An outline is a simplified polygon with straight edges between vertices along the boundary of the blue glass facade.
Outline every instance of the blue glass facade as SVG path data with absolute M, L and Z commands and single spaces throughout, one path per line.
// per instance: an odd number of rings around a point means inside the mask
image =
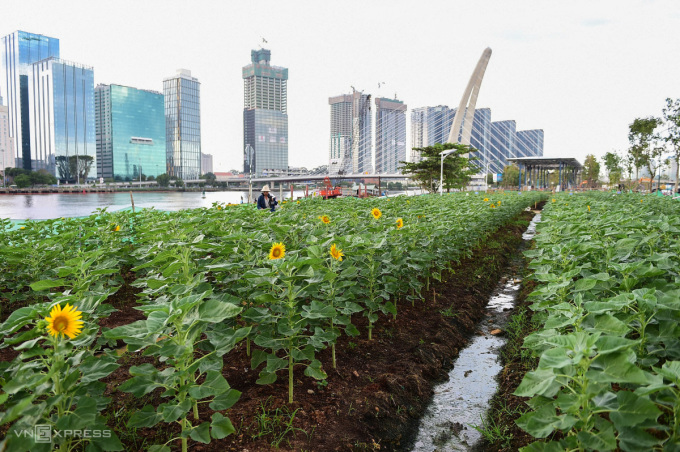
M 518 131 L 516 134 L 515 149 L 515 153 L 517 157 L 543 157 L 544 133 L 543 129 L 535 129 L 531 130 Z
M 0 83 L 7 102 L 9 114 L 9 132 L 12 139 L 16 158 L 16 165 L 25 169 L 32 169 L 29 88 L 29 80 L 32 70 L 32 64 L 50 57 L 59 58 L 59 39 L 22 31 L 17 31 L 2 38 L 2 46 L 0 50 Z
M 450 107 L 443 105 L 432 107 L 422 107 L 413 109 L 411 115 L 412 147 L 416 148 L 432 146 L 437 143 L 442 144 L 447 142 L 455 114 L 455 109 L 448 109 Z M 415 162 L 420 161 L 420 157 L 418 153 L 412 151 L 411 161 Z
M 166 141 L 164 97 L 161 93 L 117 85 L 98 85 L 95 90 L 96 133 L 97 141 L 97 176 L 118 181 L 138 181 L 141 175 L 158 177 L 158 175 L 166 172 Z
M 491 147 L 488 154 L 491 160 L 499 162 L 501 167 L 505 167 L 507 164 L 507 158 L 516 157 L 515 152 L 516 126 L 516 122 L 513 120 L 507 120 L 505 121 L 500 121 L 492 122 L 490 127 L 491 141 L 490 139 Z
M 45 169 L 65 183 L 83 182 L 96 176 L 96 153 L 94 103 L 94 77 L 92 68 L 75 63 L 50 58 L 33 64 L 29 84 L 29 101 L 32 108 L 29 110 L 32 170 Z
M 200 83 L 197 78 L 191 77 L 191 71 L 181 69 L 176 76 L 164 80 L 164 89 L 167 175 L 185 180 L 194 180 L 199 178 L 201 173 L 201 140 L 200 117 Z
M 401 101 L 394 99 L 376 98 L 376 150 L 375 173 L 397 173 L 403 164 L 399 163 L 406 160 L 406 115 L 407 106 Z

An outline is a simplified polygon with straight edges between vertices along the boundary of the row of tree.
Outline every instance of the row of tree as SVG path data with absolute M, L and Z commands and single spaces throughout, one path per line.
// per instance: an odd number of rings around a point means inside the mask
M 36 171 L 25 170 L 22 168 L 11 168 L 7 167 L 4 172 L 5 180 L 8 184 L 13 184 L 20 188 L 26 188 L 37 185 L 53 185 L 57 183 L 57 179 L 47 171 L 43 169 Z
M 662 115 L 658 117 L 651 116 L 642 118 L 636 118 L 629 126 L 629 148 L 619 152 L 608 152 L 601 158 L 610 184 L 615 185 L 622 183 L 625 175 L 631 185 L 640 182 L 639 173 L 640 169 L 646 168 L 649 175 L 648 188 L 651 192 L 654 179 L 669 162 L 667 157 L 671 157 L 676 163 L 680 158 L 680 99 L 666 98 L 666 104 L 662 109 Z M 601 165 L 593 155 L 589 155 L 585 158 L 583 179 L 588 181 L 589 187 L 594 187 L 598 184 Z M 677 164 L 674 181 L 678 180 L 680 170 Z

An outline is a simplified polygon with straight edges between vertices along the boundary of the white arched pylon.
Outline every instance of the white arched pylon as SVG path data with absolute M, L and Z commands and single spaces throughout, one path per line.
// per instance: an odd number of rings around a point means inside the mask
M 448 139 L 449 143 L 460 143 L 465 145 L 469 145 L 476 103 L 483 77 L 492 52 L 491 48 L 486 48 L 482 54 L 473 72 L 455 115 Z M 465 117 L 465 126 L 461 135 L 461 128 L 463 125 L 463 117 Z

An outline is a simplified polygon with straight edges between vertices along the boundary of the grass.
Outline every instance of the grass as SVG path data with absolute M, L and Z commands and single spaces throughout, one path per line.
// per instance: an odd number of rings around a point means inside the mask
M 253 423 L 249 428 L 252 440 L 267 436 L 271 439 L 270 444 L 273 448 L 278 448 L 283 441 L 287 440 L 287 436 L 291 434 L 294 438 L 297 433 L 303 433 L 309 437 L 312 437 L 304 430 L 293 426 L 297 412 L 299 408 L 292 411 L 286 406 L 274 409 L 272 406 L 272 399 L 271 397 L 260 403 L 259 412 L 255 415 Z

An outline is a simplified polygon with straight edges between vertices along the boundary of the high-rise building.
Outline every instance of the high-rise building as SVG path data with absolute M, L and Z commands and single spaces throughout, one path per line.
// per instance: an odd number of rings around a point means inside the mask
M 0 104 L 0 165 L 0 169 L 4 175 L 4 170 L 15 166 L 15 157 L 13 145 L 13 141 L 9 134 L 9 108 Z
M 531 130 L 516 131 L 515 150 L 515 157 L 543 157 L 544 130 L 540 129 L 535 129 Z
M 0 70 L 0 81 L 2 90 L 6 97 L 9 115 L 9 134 L 13 141 L 13 148 L 15 153 L 17 166 L 28 170 L 32 169 L 31 136 L 29 113 L 29 81 L 32 71 L 32 64 L 50 57 L 59 58 L 59 39 L 22 31 L 16 31 L 2 38 L 2 46 L 0 50 L 1 65 Z
M 184 69 L 178 69 L 176 75 L 163 80 L 165 108 L 167 172 L 169 176 L 187 180 L 198 179 L 201 171 L 201 140 L 200 117 L 200 83 L 197 78 L 191 76 L 191 71 Z
M 402 166 L 401 162 L 406 160 L 406 114 L 407 106 L 403 102 L 396 99 L 376 98 L 376 135 L 375 158 L 375 173 L 397 173 Z
M 516 127 L 516 122 L 513 120 L 507 120 L 503 121 L 491 122 L 490 132 L 491 140 L 490 139 L 491 147 L 488 154 L 491 162 L 498 162 L 501 168 L 505 167 L 508 163 L 506 158 L 511 158 L 518 157 L 515 153 Z
M 286 174 L 288 170 L 288 132 L 287 91 L 288 69 L 270 65 L 271 51 L 266 49 L 251 50 L 251 64 L 243 67 L 242 72 L 244 83 L 244 108 L 243 112 L 244 126 L 244 173 L 261 176 L 263 172 L 272 173 Z
M 411 126 L 412 148 L 419 148 L 432 146 L 438 143 L 442 144 L 447 142 L 453 120 L 456 112 L 443 104 L 435 107 L 422 107 L 411 109 Z M 419 162 L 421 159 L 419 152 L 412 149 L 410 162 Z
M 213 155 L 211 154 L 203 154 L 202 152 L 201 157 L 201 173 L 202 175 L 208 173 L 213 173 Z
M 329 98 L 329 104 L 331 109 L 330 124 L 329 174 L 345 173 L 371 173 L 373 169 L 371 113 L 370 95 L 354 90 L 351 94 L 341 95 Z
M 112 84 L 112 85 L 99 84 L 95 89 L 95 110 L 97 165 L 97 177 L 119 181 L 138 181 L 142 175 L 155 177 L 166 172 L 166 141 L 164 96 L 159 92 Z
M 96 152 L 94 102 L 94 81 L 93 68 L 51 57 L 33 64 L 28 82 L 29 100 L 31 107 L 29 111 L 30 132 L 31 166 L 33 170 L 45 169 L 63 182 L 70 183 L 76 182 L 81 183 L 96 176 Z

